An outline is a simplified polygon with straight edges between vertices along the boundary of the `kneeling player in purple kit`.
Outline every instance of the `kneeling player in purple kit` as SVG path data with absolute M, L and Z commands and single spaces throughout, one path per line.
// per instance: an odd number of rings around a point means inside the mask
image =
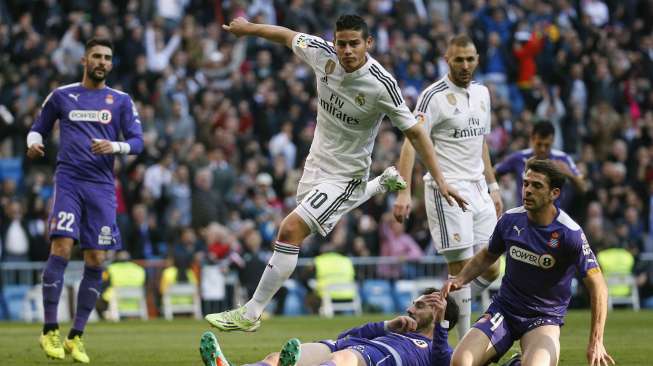
M 35 159 L 44 156 L 43 140 L 50 134 L 56 120 L 59 120 L 60 144 L 56 162 L 54 201 L 49 221 L 49 234 L 51 242 L 51 251 L 42 276 L 44 323 L 40 344 L 47 356 L 56 359 L 63 359 L 68 352 L 76 362 L 90 363 L 81 338 L 87 321 L 101 290 L 103 266 L 107 250 L 117 250 L 121 248 L 120 236 L 116 222 L 116 203 L 113 172 L 114 154 L 139 154 L 143 147 L 142 132 L 136 109 L 129 95 L 106 86 L 105 80 L 112 67 L 113 44 L 108 40 L 94 38 L 87 42 L 82 60 L 83 70 L 82 82 L 59 87 L 49 94 L 43 103 L 41 112 L 27 136 L 28 158 Z M 77 242 L 82 247 L 85 265 L 83 276 L 79 289 L 74 323 L 67 338 L 62 345 L 57 322 L 57 309 L 64 283 L 64 272 L 71 255 L 72 246 Z M 124 137 L 124 142 L 117 141 L 121 133 Z
M 519 340 L 522 351 L 522 363 L 526 365 L 557 365 L 560 351 L 559 335 L 571 296 L 571 282 L 576 273 L 580 274 L 589 292 L 591 301 L 591 327 L 587 358 L 590 365 L 607 365 L 614 362 L 602 343 L 607 311 L 607 288 L 594 254 L 580 226 L 554 204 L 565 181 L 565 177 L 550 160 L 540 160 L 530 159 L 526 165 L 522 188 L 523 206 L 508 210 L 498 221 L 488 247 L 477 253 L 456 278 L 445 282 L 442 290 L 445 295 L 472 280 L 498 259 L 502 253 L 506 253 L 506 269 L 500 289 L 490 306 L 457 346 L 452 357 L 452 366 L 484 365 L 500 359 L 510 348 L 515 340 Z M 518 360 L 511 365 L 520 365 Z
M 336 341 L 331 340 L 302 344 L 296 339 L 289 340 L 279 353 L 272 353 L 263 360 L 249 366 L 304 366 L 313 365 L 336 366 L 373 366 L 377 365 L 394 366 L 406 365 L 417 366 L 448 366 L 452 350 L 448 344 L 448 330 L 454 326 L 458 318 L 458 308 L 454 301 L 448 303 L 436 289 L 427 289 L 406 309 L 407 315 L 383 322 L 375 322 L 347 330 L 339 335 Z M 212 332 L 205 332 L 201 339 L 200 350 L 205 366 L 226 366 L 230 364 L 222 353 L 215 337 Z

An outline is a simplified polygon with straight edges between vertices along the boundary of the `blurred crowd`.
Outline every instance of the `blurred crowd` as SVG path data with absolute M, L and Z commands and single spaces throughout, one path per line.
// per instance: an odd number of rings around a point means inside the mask
M 84 42 L 92 36 L 108 36 L 114 41 L 114 67 L 107 84 L 130 94 L 137 105 L 144 133 L 145 151 L 140 156 L 120 158 L 115 168 L 119 219 L 124 245 L 134 259 L 181 257 L 210 262 L 228 259 L 238 268 L 268 252 L 281 219 L 295 206 L 295 189 L 312 139 L 317 106 L 312 70 L 285 48 L 257 38 L 238 39 L 222 30 L 220 25 L 240 15 L 256 22 L 277 24 L 332 40 L 335 17 L 348 11 L 364 15 L 375 41 L 372 55 L 395 75 L 411 110 L 420 91 L 448 72 L 443 56 L 449 37 L 462 31 L 472 35 L 481 57 L 475 79 L 489 87 L 492 98 L 492 133 L 487 137 L 494 163 L 516 150 L 528 148 L 530 128 L 538 120 L 549 120 L 557 130 L 553 147 L 572 155 L 589 186 L 587 193 L 576 193 L 568 210 L 583 226 L 594 249 L 623 247 L 637 257 L 641 251 L 653 251 L 647 239 L 652 223 L 653 183 L 653 3 L 645 0 L 557 0 L 548 2 L 529 0 L 371 0 L 356 2 L 332 0 L 143 0 L 103 0 L 91 2 L 76 0 L 0 0 L 0 153 L 4 160 L 22 158 L 22 175 L 2 175 L 0 198 L 4 213 L 1 223 L 3 260 L 44 260 L 48 253 L 45 233 L 58 140 L 55 133 L 46 144 L 46 158 L 35 162 L 25 160 L 25 136 L 39 110 L 40 103 L 53 88 L 80 80 Z M 344 218 L 330 238 L 311 238 L 302 249 L 302 256 L 314 256 L 326 248 L 357 256 L 389 255 L 411 259 L 432 252 L 422 197 L 415 197 L 411 218 L 405 227 L 388 218 L 393 196 L 377 196 Z M 396 162 L 401 144 L 400 134 L 385 121 L 374 148 L 372 177 Z M 516 207 L 514 178 L 505 175 L 500 181 L 506 207 Z M 640 265 L 641 285 L 647 286 L 646 266 Z M 418 165 L 413 180 L 419 187 L 423 171 Z M 383 275 L 394 278 L 402 274 L 391 267 Z

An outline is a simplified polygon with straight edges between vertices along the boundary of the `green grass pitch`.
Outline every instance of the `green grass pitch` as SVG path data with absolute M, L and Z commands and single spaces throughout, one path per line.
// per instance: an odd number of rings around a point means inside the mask
M 200 335 L 210 328 L 204 321 L 181 319 L 170 322 L 161 320 L 144 322 L 133 320 L 116 323 L 90 323 L 85 334 L 86 346 L 93 365 L 202 365 L 197 349 Z M 261 329 L 255 333 L 222 333 L 215 331 L 224 352 L 231 362 L 238 365 L 258 360 L 268 353 L 277 350 L 287 338 L 297 337 L 306 342 L 322 339 L 335 338 L 340 331 L 363 323 L 388 318 L 380 315 L 371 315 L 362 317 L 337 317 L 333 319 L 325 319 L 314 317 L 297 317 L 274 318 L 263 322 Z M 626 310 L 609 312 L 605 341 L 606 346 L 619 365 L 653 365 L 653 311 L 644 311 L 637 313 Z M 72 363 L 69 357 L 64 361 L 47 360 L 38 345 L 37 339 L 41 326 L 36 324 L 0 323 L 0 365 L 60 365 Z M 567 324 L 562 328 L 560 365 L 586 365 L 585 354 L 589 330 L 589 311 L 572 311 L 567 317 Z M 62 333 L 67 333 L 70 324 L 62 324 Z M 450 340 L 455 340 L 455 334 Z

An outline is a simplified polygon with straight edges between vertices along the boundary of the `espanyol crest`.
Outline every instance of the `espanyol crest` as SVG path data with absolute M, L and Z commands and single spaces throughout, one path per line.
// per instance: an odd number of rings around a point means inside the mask
M 417 347 L 422 348 L 428 348 L 428 343 L 424 341 L 419 339 L 415 339 L 411 338 L 411 340 Z

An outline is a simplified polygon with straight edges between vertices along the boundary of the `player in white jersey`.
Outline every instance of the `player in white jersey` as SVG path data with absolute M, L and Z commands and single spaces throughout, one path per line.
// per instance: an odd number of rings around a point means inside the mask
M 455 190 L 447 185 L 439 169 L 431 141 L 405 105 L 395 79 L 375 60 L 366 53 L 373 44 L 365 21 L 357 15 L 342 15 L 336 23 L 335 39 L 333 44 L 318 37 L 296 32 L 280 26 L 250 23 L 241 17 L 222 27 L 237 36 L 250 35 L 258 36 L 288 46 L 301 59 L 313 68 L 317 81 L 318 111 L 316 132 L 297 192 L 298 207 L 282 221 L 274 246 L 274 253 L 251 300 L 238 309 L 205 316 L 208 322 L 223 331 L 239 330 L 254 331 L 260 326 L 260 315 L 272 297 L 295 269 L 300 245 L 305 238 L 312 233 L 327 235 L 341 216 L 378 191 L 380 182 L 367 182 L 373 146 L 381 122 L 385 114 L 401 130 L 417 149 L 429 170 L 441 185 L 442 193 L 451 205 L 457 203 L 463 207 L 466 203 Z
M 502 210 L 502 204 L 484 136 L 490 132 L 491 121 L 490 96 L 486 87 L 471 81 L 478 62 L 477 50 L 469 37 L 463 34 L 453 38 L 449 44 L 445 58 L 449 66 L 449 73 L 423 91 L 419 97 L 414 113 L 417 119 L 430 133 L 446 182 L 456 188 L 466 201 L 470 203 L 469 209 L 465 211 L 443 204 L 440 189 L 429 174 L 424 177 L 425 203 L 430 231 L 438 252 L 444 256 L 448 264 L 449 276 L 455 276 L 480 247 L 486 245 Z M 470 329 L 471 295 L 481 292 L 498 277 L 498 264 L 473 281 L 471 289 L 467 286 L 451 294 L 461 310 L 457 328 L 459 340 Z M 404 141 L 399 164 L 400 174 L 406 179 L 408 188 L 400 193 L 395 204 L 394 213 L 397 220 L 402 221 L 410 210 L 410 180 L 414 163 L 414 151 L 410 141 Z

